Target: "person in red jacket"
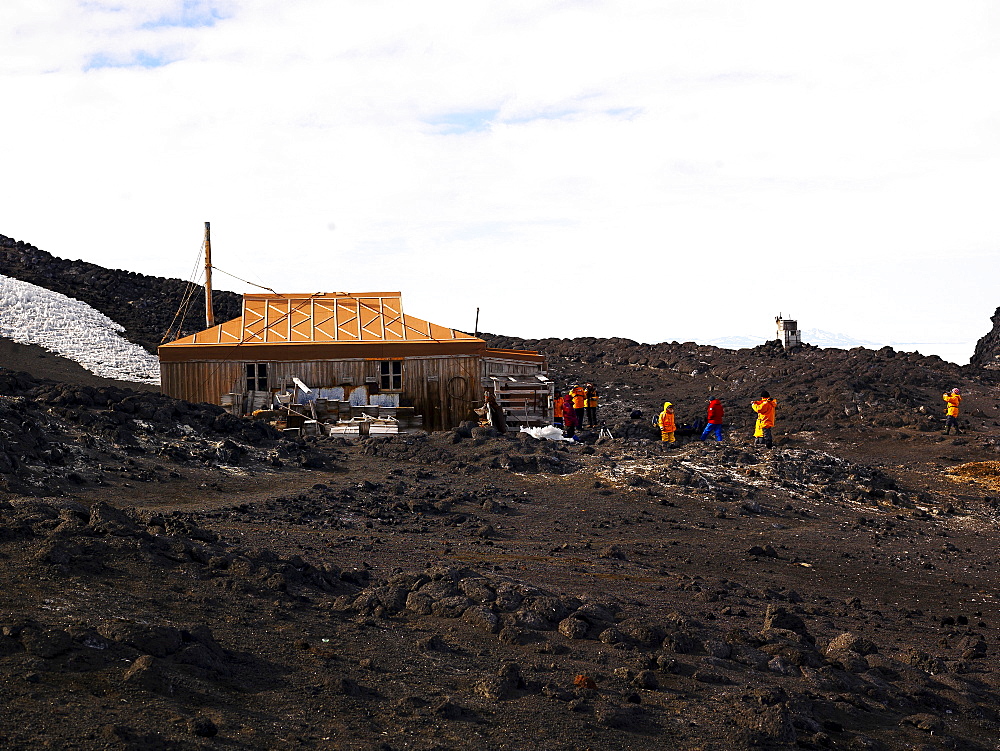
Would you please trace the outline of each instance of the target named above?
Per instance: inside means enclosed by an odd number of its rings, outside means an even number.
[[[576,430],[579,424],[576,411],[573,407],[573,397],[570,393],[562,397],[563,401],[563,428],[565,436],[570,438],[574,437]]]
[[[724,409],[721,401],[717,398],[713,398],[709,403],[707,411],[707,424],[701,436],[700,440],[704,441],[711,433],[715,434],[717,443],[722,441],[722,428],[724,413]]]

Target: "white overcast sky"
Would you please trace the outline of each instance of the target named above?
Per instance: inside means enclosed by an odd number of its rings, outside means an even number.
[[[282,292],[401,290],[409,314],[470,331],[479,306],[482,330],[529,337],[622,336],[649,342],[770,334],[778,311],[797,318],[801,325],[878,341],[941,343],[921,347],[965,362],[1000,302],[998,279],[1000,147],[1000,5],[992,0],[947,3],[914,1],[535,0],[498,2],[385,0],[3,0],[0,4],[0,232],[58,255],[160,276],[188,278],[210,220],[214,261],[221,269]],[[254,288],[217,274],[216,286],[241,292]]]

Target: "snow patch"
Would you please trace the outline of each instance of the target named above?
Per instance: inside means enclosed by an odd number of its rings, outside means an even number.
[[[561,429],[552,425],[547,426],[533,427],[521,427],[519,432],[527,433],[537,439],[565,441],[572,441],[572,439],[565,437]]]
[[[120,335],[124,327],[83,302],[30,283],[0,275],[0,335],[18,343],[38,345],[60,356],[74,360],[96,375],[119,380],[151,384],[160,384],[159,359]]]

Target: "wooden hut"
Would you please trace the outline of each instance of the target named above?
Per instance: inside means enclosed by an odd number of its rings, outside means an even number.
[[[255,408],[269,406],[273,395],[290,387],[296,378],[320,396],[354,405],[372,405],[409,410],[422,417],[427,430],[447,429],[475,416],[473,409],[482,406],[484,391],[494,391],[506,412],[515,420],[533,425],[549,419],[552,385],[546,376],[546,358],[537,352],[488,349],[483,339],[404,314],[399,291],[366,293],[246,294],[240,317],[159,347],[162,392],[189,401],[231,405],[236,414],[247,414]]]

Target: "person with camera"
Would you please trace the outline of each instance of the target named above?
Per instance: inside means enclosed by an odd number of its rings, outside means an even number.
[[[763,445],[769,449],[773,446],[772,430],[775,422],[776,403],[767,390],[762,390],[760,399],[752,402],[751,407],[757,414],[754,436],[756,445]]]

